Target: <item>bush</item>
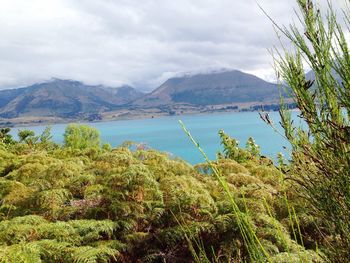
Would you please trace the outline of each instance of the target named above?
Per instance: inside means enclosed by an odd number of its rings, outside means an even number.
[[[66,147],[71,147],[69,148],[84,150],[82,149],[97,147],[100,145],[100,139],[99,132],[97,129],[90,127],[86,125],[83,125],[69,124],[65,130],[64,137],[64,143]]]
[[[248,262],[255,262],[244,244],[245,239],[239,229],[241,218],[245,218],[272,258],[281,258],[287,251],[293,255],[305,255],[309,261],[319,258],[313,250],[306,250],[291,239],[289,226],[283,222],[289,214],[278,214],[278,221],[272,214],[280,212],[281,196],[280,171],[273,166],[266,166],[258,153],[256,144],[250,139],[246,150],[235,148],[229,143],[219,159],[213,163],[222,173],[241,211],[240,218],[233,212],[229,197],[209,171],[208,163],[194,167],[181,160],[173,159],[163,153],[150,149],[139,149],[131,150],[124,146],[112,149],[88,143],[88,148],[75,148],[64,146],[51,147],[50,139],[38,140],[30,145],[30,152],[26,142],[10,143],[0,150],[0,262],[175,262],[192,262],[194,258],[189,240],[200,239],[204,249],[210,259],[220,258],[219,262],[229,262],[241,260]],[[227,135],[222,133],[222,141],[235,142]],[[236,151],[241,153],[245,160],[236,155]],[[239,161],[232,160],[230,156]]]
[[[321,235],[330,235],[325,246],[328,253],[333,254],[332,260],[341,262],[350,258],[350,124],[350,54],[346,35],[350,24],[348,9],[341,12],[346,18],[337,19],[336,13],[330,3],[327,10],[321,10],[316,1],[308,0],[297,0],[300,11],[300,20],[302,24],[302,32],[297,26],[293,25],[288,28],[279,28],[283,35],[293,43],[294,47],[293,53],[284,49],[284,54],[277,53],[275,57],[277,74],[289,86],[291,94],[300,111],[299,117],[305,122],[306,126],[296,126],[291,118],[291,114],[285,107],[280,111],[285,135],[292,146],[292,157],[290,170],[287,175],[294,181],[298,192],[306,199],[313,209],[313,215],[321,219],[323,226],[318,226],[322,231]],[[310,66],[313,74],[305,75],[305,65]]]

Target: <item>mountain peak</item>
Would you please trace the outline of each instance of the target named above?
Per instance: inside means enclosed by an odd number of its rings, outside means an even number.
[[[189,78],[194,76],[201,75],[217,74],[229,72],[242,72],[240,71],[235,69],[229,68],[216,68],[210,69],[209,67],[209,69],[193,71],[181,72],[176,73],[173,77],[169,78],[171,79],[178,78]]]
[[[261,102],[269,100],[274,100],[279,98],[279,91],[277,85],[265,81],[253,75],[237,70],[225,70],[227,69],[208,72],[202,72],[197,74],[178,76],[171,78],[166,81],[158,88],[143,98],[135,102],[137,105],[149,105],[156,106],[174,104],[210,105],[230,103]]]
[[[64,79],[53,77],[48,81],[42,83],[60,83],[75,84],[83,84],[83,82],[75,80],[69,79]]]

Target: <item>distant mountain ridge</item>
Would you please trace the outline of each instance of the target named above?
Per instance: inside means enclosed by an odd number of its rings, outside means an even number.
[[[117,88],[106,87],[101,85],[91,86],[78,81],[57,79],[47,82],[35,84],[29,87],[7,90],[0,90],[0,115],[1,123],[5,123],[9,120],[24,118],[40,121],[40,118],[54,118],[50,121],[54,121],[73,120],[94,120],[105,119],[106,116],[111,119],[119,116],[125,118],[129,116],[141,116],[157,114],[168,114],[204,112],[208,111],[212,112],[218,109],[237,110],[239,104],[245,104],[248,108],[252,105],[257,105],[278,103],[280,92],[277,84],[267,82],[253,75],[236,70],[193,74],[188,74],[171,78],[151,92],[146,94],[128,85]]]
[[[118,106],[123,105],[143,96],[142,92],[136,90],[129,86],[125,86],[114,89],[102,86],[90,86],[78,81],[55,79],[53,81],[37,84],[24,88],[5,90],[0,91],[0,117],[7,118],[13,118],[21,116],[44,116],[73,117],[82,114],[92,114],[115,109]]]
[[[279,98],[279,92],[277,84],[267,82],[253,75],[236,70],[232,71],[226,71],[193,75],[186,75],[181,77],[177,77],[169,79],[152,92],[137,100],[133,104],[147,107],[163,105],[167,105],[175,103],[183,103],[195,105],[211,105],[240,102],[238,103],[249,102],[262,102],[275,100]]]

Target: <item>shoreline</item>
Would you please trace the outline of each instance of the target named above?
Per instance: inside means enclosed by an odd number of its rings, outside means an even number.
[[[106,118],[99,120],[92,121],[75,119],[60,120],[44,121],[39,122],[37,121],[18,123],[11,123],[11,125],[6,125],[0,124],[0,128],[4,128],[6,127],[19,129],[18,128],[45,126],[64,124],[68,125],[72,123],[81,124],[106,123],[105,122],[123,121],[140,120],[157,119],[171,117],[192,116],[201,115],[224,114],[237,113],[235,114],[254,112],[258,113],[260,112],[264,112],[268,113],[273,112],[279,112],[277,111],[266,111],[250,110],[252,111],[244,110],[233,110],[217,111],[213,111],[197,112],[186,112],[179,114],[172,114],[174,115],[168,114],[142,114],[125,117],[110,118]],[[296,108],[294,109],[289,109],[294,112],[300,111]]]
[[[8,127],[10,128],[14,128],[43,126],[47,126],[59,124],[69,124],[73,123],[80,124],[85,124],[98,123],[118,121],[140,120],[155,119],[170,117],[183,116],[200,115],[211,114],[215,114],[222,113],[220,114],[228,113],[226,114],[233,113],[243,113],[249,111],[214,111],[212,112],[191,112],[179,114],[169,115],[171,114],[150,114],[129,116],[129,117],[106,118],[99,120],[90,121],[86,120],[72,119],[68,120],[47,121],[37,122],[37,121],[21,123],[13,123],[9,126],[4,125],[0,123],[0,128]],[[250,111],[253,112],[259,112],[257,111]]]

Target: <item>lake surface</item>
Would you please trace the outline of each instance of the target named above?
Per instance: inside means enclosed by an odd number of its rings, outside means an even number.
[[[283,138],[261,120],[257,112],[245,112],[243,113],[229,113],[194,115],[164,117],[152,119],[112,121],[108,122],[89,123],[89,125],[97,128],[100,132],[102,141],[109,143],[113,146],[117,146],[126,141],[132,141],[145,144],[152,148],[167,152],[173,156],[180,157],[190,163],[195,164],[204,160],[197,149],[190,141],[179,125],[178,120],[182,120],[193,136],[200,144],[207,154],[210,159],[215,159],[216,153],[221,150],[220,142],[218,131],[222,129],[231,136],[239,140],[241,145],[245,146],[246,140],[252,136],[260,147],[263,154],[275,159],[279,151],[288,155],[282,147],[290,145]],[[62,143],[64,130],[67,124],[50,125],[52,129],[53,140],[58,143]],[[41,133],[46,126],[24,127],[31,130],[37,134]],[[278,123],[279,116],[277,112],[271,112],[270,115],[273,120]],[[16,134],[18,129],[24,129],[24,128],[14,128],[11,134]]]

